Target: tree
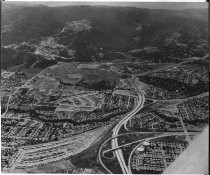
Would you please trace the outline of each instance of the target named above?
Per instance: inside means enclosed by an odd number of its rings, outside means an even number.
[[[88,43],[87,38],[86,40],[87,31],[82,31],[84,32],[80,32],[79,35],[78,34],[75,42],[76,55],[76,59],[79,61],[90,61],[91,59],[91,49],[89,44]]]

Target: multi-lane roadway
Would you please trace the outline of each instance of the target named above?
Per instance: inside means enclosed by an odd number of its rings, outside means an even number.
[[[112,137],[115,139],[112,139],[111,144],[112,148],[114,149],[119,147],[118,143],[118,139],[117,137],[120,129],[123,125],[125,126],[128,121],[141,109],[142,109],[145,101],[145,98],[143,93],[136,85],[135,80],[136,82],[136,77],[134,77],[133,80],[133,84],[135,88],[138,92],[138,96],[137,103],[136,107],[125,117],[114,127]],[[126,164],[123,156],[122,151],[121,149],[116,149],[115,152],[115,154],[117,158],[123,173],[124,174],[131,174],[131,173],[128,168]]]
[[[144,94],[140,88],[136,85],[136,77],[137,76],[133,77],[133,85],[135,89],[136,89],[138,93],[137,104],[134,109],[115,126],[113,130],[111,145],[112,146],[112,150],[116,150],[114,152],[122,170],[123,174],[132,174],[130,170],[125,163],[124,157],[123,156],[122,149],[119,148],[118,141],[118,135],[120,128],[124,125],[125,129],[126,129],[126,125],[129,120],[140,110],[144,107],[145,98]],[[149,73],[152,73],[164,70],[178,66],[184,63],[192,62],[194,60],[201,59],[199,60],[204,60],[209,56],[208,54],[203,57],[199,58],[192,58],[186,59],[182,62],[174,64],[171,64],[167,66],[155,69],[151,71],[150,69],[150,71],[139,74],[139,76],[145,75]],[[187,130],[184,129],[188,142],[190,142],[189,133],[188,135]],[[109,172],[111,172],[103,165],[102,161],[100,161],[104,168]],[[100,150],[99,153],[100,155]],[[99,157],[100,159],[100,156]]]

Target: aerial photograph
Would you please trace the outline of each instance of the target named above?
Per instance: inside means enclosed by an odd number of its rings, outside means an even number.
[[[207,135],[209,122],[209,81],[208,2],[131,2],[87,1],[83,2],[41,1],[7,1],[1,3],[1,173],[68,174],[201,174],[207,171],[208,157],[208,139]]]

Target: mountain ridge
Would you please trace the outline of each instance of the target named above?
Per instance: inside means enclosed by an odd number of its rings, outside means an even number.
[[[76,59],[79,61],[90,61],[94,59],[101,59],[100,55],[105,55],[103,58],[112,57],[108,52],[121,52],[126,53],[135,49],[142,49],[146,47],[157,47],[162,53],[158,55],[147,55],[141,53],[136,55],[138,57],[153,57],[160,57],[156,60],[162,60],[169,57],[203,56],[202,53],[207,51],[207,40],[208,32],[207,28],[208,24],[208,13],[205,9],[197,10],[176,10],[154,9],[144,9],[133,7],[119,7],[101,6],[99,7],[83,5],[84,6],[64,6],[58,7],[38,6],[6,8],[3,7],[2,26],[2,45],[5,46],[13,44],[19,45],[24,42],[29,43],[33,43],[39,47],[39,43],[46,37],[53,37],[57,43],[64,46],[69,49],[76,50]],[[79,24],[84,20],[89,20],[91,28],[89,30],[67,31],[65,35],[60,33],[63,29],[69,25],[77,27],[83,27]],[[190,54],[195,52],[191,50],[197,50],[194,54]]]

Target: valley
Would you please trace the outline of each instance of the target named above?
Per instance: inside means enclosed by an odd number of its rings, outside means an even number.
[[[209,123],[209,71],[208,34],[208,15],[206,9],[171,10],[113,6],[64,6],[52,7],[44,5],[19,6],[3,3],[2,29],[1,92],[1,173],[43,173],[94,174],[159,174],[164,172],[191,144]]]

